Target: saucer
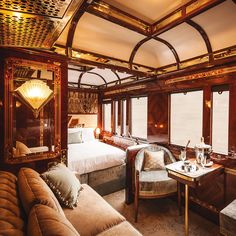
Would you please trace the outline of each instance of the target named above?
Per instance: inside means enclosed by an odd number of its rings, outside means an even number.
[[[213,161],[211,161],[204,166],[206,167],[211,167],[213,165]]]

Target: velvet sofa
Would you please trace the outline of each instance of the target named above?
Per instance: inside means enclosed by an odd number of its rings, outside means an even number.
[[[17,177],[11,173],[0,170],[0,235],[13,236],[29,235],[33,236],[50,235],[67,236],[82,235],[98,235],[102,236],[117,235],[135,236],[141,235],[129,222],[106,202],[102,197],[95,192],[92,188],[85,184],[82,185],[83,189],[80,193],[78,201],[78,206],[73,209],[65,208],[61,207],[57,199],[51,190],[36,171],[29,168],[22,168],[19,172]]]

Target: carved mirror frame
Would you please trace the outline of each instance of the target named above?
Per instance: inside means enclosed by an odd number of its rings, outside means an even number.
[[[4,71],[4,132],[4,159],[5,163],[14,164],[29,162],[54,158],[60,157],[61,153],[61,94],[60,90],[61,80],[61,72],[60,63],[48,64],[50,63],[44,63],[16,58],[9,58],[5,60]],[[13,105],[14,75],[14,69],[18,66],[32,66],[39,70],[43,69],[52,71],[54,75],[54,87],[53,91],[54,105],[54,144],[53,142],[54,147],[53,151],[42,152],[38,153],[28,154],[24,156],[16,157],[13,156],[13,111],[14,107]]]

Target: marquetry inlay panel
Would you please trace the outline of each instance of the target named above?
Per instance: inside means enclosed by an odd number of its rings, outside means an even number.
[[[1,0],[0,3],[0,9],[15,11],[25,13],[32,13],[38,15],[43,15],[55,17],[62,17],[71,1],[69,0],[46,0],[44,1],[40,0]]]
[[[9,14],[5,13],[0,13],[0,45],[5,46],[33,47],[38,47],[42,46],[44,42],[47,37],[55,27],[57,24],[57,22],[48,19],[40,18],[29,15],[27,17],[19,15],[18,16],[13,14]]]

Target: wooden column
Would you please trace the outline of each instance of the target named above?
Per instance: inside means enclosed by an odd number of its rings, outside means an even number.
[[[157,142],[162,143],[168,143],[168,93],[152,93],[148,95],[148,140]]]
[[[235,150],[236,146],[236,83],[232,83],[229,88],[230,92],[229,105],[229,151],[234,147]],[[236,76],[235,77],[236,79]]]
[[[205,143],[210,144],[211,142],[211,107],[212,103],[211,99],[212,97],[211,86],[205,86],[203,90],[203,131],[203,135]]]

